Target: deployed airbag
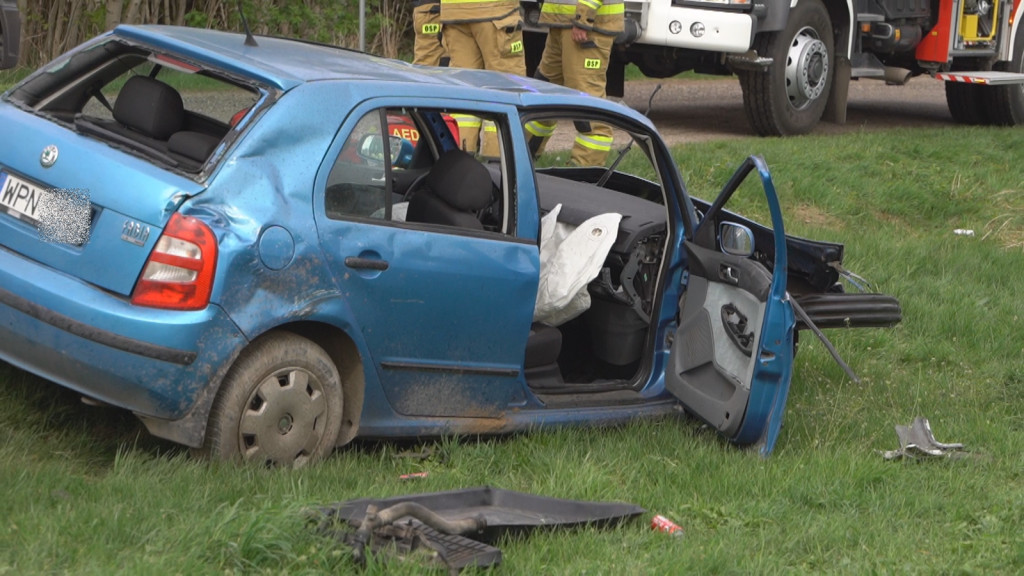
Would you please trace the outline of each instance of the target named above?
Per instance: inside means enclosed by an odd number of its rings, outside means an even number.
[[[533,321],[558,326],[580,315],[590,307],[592,301],[586,287],[599,273],[616,239],[619,224],[622,218],[621,214],[611,213],[595,216],[575,226],[557,221],[562,205],[558,203],[541,221],[540,258],[540,279]]]

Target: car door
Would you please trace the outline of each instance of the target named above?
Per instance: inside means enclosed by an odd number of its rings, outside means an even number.
[[[684,242],[688,271],[688,284],[680,303],[678,328],[672,342],[666,374],[666,388],[680,400],[687,410],[716,428],[721,434],[740,445],[757,444],[762,455],[768,455],[773,449],[781,424],[792,372],[794,315],[786,290],[786,258],[785,235],[779,203],[767,168],[762,159],[752,156],[746,160],[711,207],[692,238]],[[755,169],[761,180],[771,216],[776,256],[772,271],[745,255],[722,251],[722,231],[713,229],[714,218],[745,177]],[[742,229],[733,226],[725,229],[728,234]]]
[[[414,162],[418,166],[431,163],[447,143],[430,139],[429,130],[446,130],[440,103],[430,110],[392,101],[377,101],[360,106],[349,118],[318,177],[317,223],[320,242],[359,336],[365,343],[369,356],[363,359],[368,381],[378,380],[389,404],[400,415],[436,417],[498,417],[511,404],[525,401],[521,373],[539,275],[539,255],[535,241],[516,238],[508,219],[487,230],[403,220],[405,204],[395,185],[402,167],[393,166],[391,147],[378,145],[390,133],[388,116],[400,113],[410,118],[416,114],[437,120],[436,126],[422,125]],[[501,157],[487,164],[495,169],[497,201],[507,206],[514,202],[513,185]],[[503,131],[509,124],[493,111],[483,114],[498,121]]]

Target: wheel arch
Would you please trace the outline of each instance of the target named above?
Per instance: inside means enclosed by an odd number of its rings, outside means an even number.
[[[343,330],[327,323],[312,321],[299,321],[279,326],[274,330],[291,332],[310,340],[323,348],[331,358],[340,376],[343,394],[343,405],[342,420],[336,446],[342,446],[354,439],[358,432],[365,394],[365,377],[362,357],[354,340]]]
[[[258,339],[275,332],[290,332],[316,342],[329,355],[340,376],[343,395],[342,422],[335,445],[340,446],[349,443],[358,433],[365,393],[365,377],[361,355],[355,342],[344,330],[325,322],[304,320],[273,326],[256,335],[234,353],[210,379],[210,385],[205,387],[187,415],[180,419],[171,421],[138,415],[151,435],[194,448],[200,448],[205,441],[211,409],[228,373],[246,348]]]
[[[1017,44],[1024,41],[1024,1],[1020,1],[1016,6],[1011,8],[1011,21],[1008,32],[1008,41],[1004,43],[1004,49],[1000,51],[999,58],[1001,62],[1011,62],[1013,57],[1018,48]]]
[[[853,47],[853,6],[851,0],[832,1],[822,0],[831,22],[834,41],[834,48],[837,54],[846,58],[850,58]]]

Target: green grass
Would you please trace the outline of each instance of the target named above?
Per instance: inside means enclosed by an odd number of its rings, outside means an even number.
[[[905,321],[891,330],[829,331],[834,344],[863,381],[856,385],[846,378],[817,341],[803,333],[786,420],[776,451],[768,460],[729,445],[696,422],[673,419],[599,430],[569,430],[484,439],[446,439],[421,444],[355,443],[316,468],[298,471],[267,471],[199,463],[175,446],[150,438],[133,418],[113,410],[83,406],[75,394],[2,364],[0,371],[0,575],[44,573],[104,574],[353,573],[347,548],[317,536],[304,519],[305,508],[348,499],[489,485],[557,497],[634,502],[651,513],[616,528],[542,532],[502,541],[504,574],[814,573],[924,573],[1017,574],[1024,571],[1024,338],[1020,337],[1024,308],[1024,177],[1019,167],[1023,130],[948,128],[782,139],[748,139],[689,145],[674,150],[693,194],[710,199],[747,153],[761,153],[771,165],[791,233],[847,244],[847,266],[901,299]],[[896,448],[895,424],[909,424],[916,415],[930,418],[937,440],[967,444],[965,459],[885,462],[878,451]],[[665,514],[687,530],[682,539],[650,531],[652,513]],[[422,564],[372,562],[367,574],[422,573]],[[762,212],[753,189],[736,199],[743,212]],[[426,461],[401,456],[403,450],[433,449]],[[399,474],[427,470],[427,479],[403,483]],[[955,228],[974,229],[974,237],[954,236]]]

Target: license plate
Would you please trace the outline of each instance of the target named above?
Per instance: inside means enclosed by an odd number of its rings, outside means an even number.
[[[41,210],[46,200],[48,193],[45,189],[7,173],[0,172],[0,208],[12,216],[36,225],[39,223]]]

